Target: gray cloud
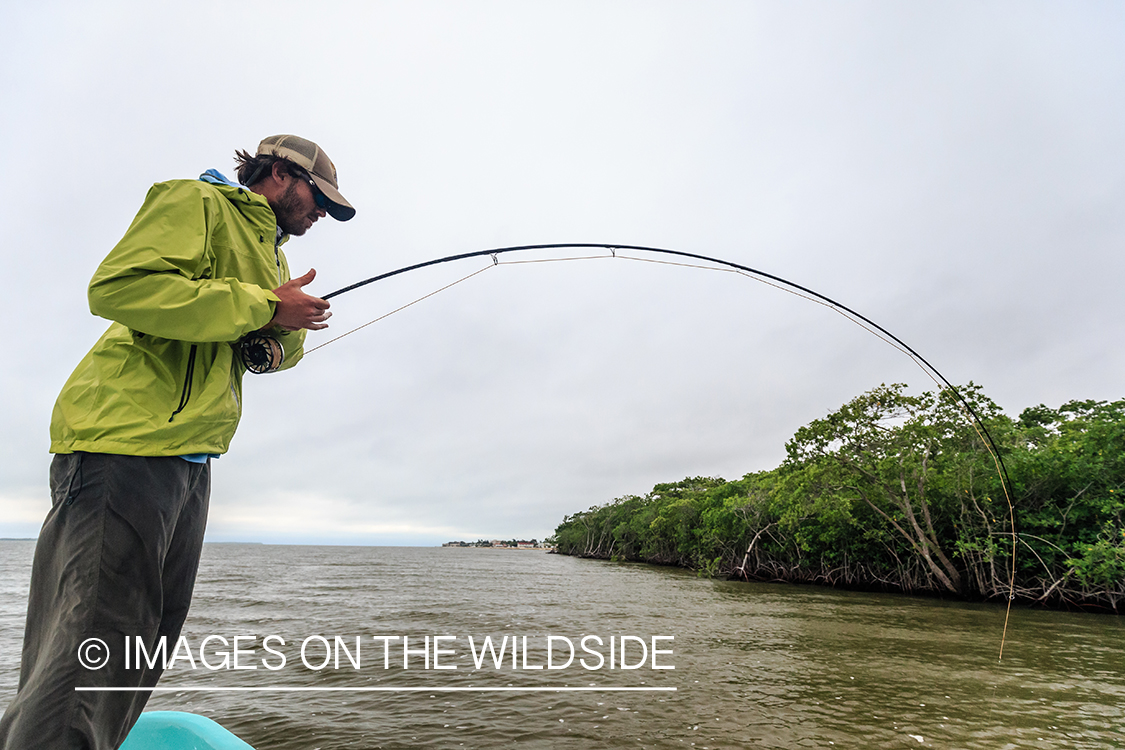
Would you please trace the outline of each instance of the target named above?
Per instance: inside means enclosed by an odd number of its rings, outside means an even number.
[[[7,347],[0,373],[5,398],[0,477],[0,535],[32,535],[46,508],[47,425],[54,397],[73,366],[105,327],[86,310],[84,284],[126,227],[151,182],[230,168],[230,154],[273,132],[297,132],[322,142],[339,166],[341,186],[360,212],[355,222],[319,226],[285,247],[296,273],[315,265],[320,294],[382,271],[438,256],[511,244],[572,241],[652,245],[722,257],[789,278],[857,309],[906,340],[955,382],[976,381],[1010,413],[1040,402],[1121,397],[1125,215],[1125,67],[1119,42],[1125,11],[1111,4],[939,3],[422,3],[336,3],[313,14],[300,5],[199,3],[179,9],[135,3],[17,7],[0,30],[0,77],[9,168],[0,190],[5,221],[4,260],[13,277]],[[881,381],[933,387],[912,363],[828,310],[731,274],[612,260],[498,267],[314,353],[294,372],[248,380],[245,419],[230,454],[216,463],[211,538],[419,543],[483,536],[546,536],[565,514],[689,474],[733,476],[776,465],[793,430]],[[390,280],[339,298],[326,340],[488,264],[468,261]]]

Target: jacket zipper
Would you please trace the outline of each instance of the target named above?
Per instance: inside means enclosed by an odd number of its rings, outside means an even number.
[[[175,416],[181,412],[186,406],[190,398],[195,362],[197,348],[197,344],[192,344],[190,349],[187,370],[184,384],[179,405],[169,418],[168,422],[172,422]]]
[[[282,272],[279,249],[280,242],[282,235],[279,228],[275,234],[275,240],[274,244],[276,267],[277,265],[278,285],[282,286]]]

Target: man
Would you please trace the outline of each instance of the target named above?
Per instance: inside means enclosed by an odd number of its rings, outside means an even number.
[[[316,271],[292,280],[280,246],[290,235],[301,236],[325,214],[346,222],[356,213],[339,192],[334,165],[315,143],[286,134],[263,139],[255,155],[236,151],[240,186],[212,170],[197,179],[155,184],[122,240],[101,263],[88,288],[91,311],[114,322],[65,383],[51,421],[51,508],[39,537],[35,554],[18,693],[0,721],[0,749],[109,750],[121,744],[147,701],[148,692],[83,692],[75,687],[153,687],[161,675],[161,663],[151,668],[131,653],[128,669],[124,645],[140,639],[151,654],[163,637],[171,654],[188,611],[203,539],[210,488],[210,459],[226,452],[241,414],[243,372],[285,369],[300,360],[305,329],[325,329],[330,304],[302,292]]]

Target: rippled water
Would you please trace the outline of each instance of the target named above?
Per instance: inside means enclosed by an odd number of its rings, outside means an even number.
[[[998,607],[790,586],[704,580],[676,569],[582,560],[534,552],[446,548],[326,547],[207,545],[185,637],[194,648],[208,635],[255,635],[257,650],[243,661],[262,664],[261,638],[270,633],[285,638],[287,663],[281,670],[190,670],[182,661],[167,673],[161,687],[219,686],[426,687],[424,692],[231,693],[182,691],[154,695],[149,708],[195,711],[215,719],[261,750],[434,747],[653,748],[804,747],[1101,748],[1125,745],[1125,626],[1119,618],[1025,610],[1014,610],[1003,661],[997,662],[1004,612]],[[576,643],[586,633],[603,637],[671,635],[672,655],[658,657],[676,670],[586,670],[576,665],[553,671],[487,666],[475,670],[466,637],[529,636],[529,665],[543,664],[546,635],[568,636]],[[32,542],[0,542],[0,700],[7,704],[15,687]],[[312,635],[363,637],[362,666],[312,671],[300,664],[299,643]],[[404,671],[400,646],[391,647],[392,667],[384,670],[383,649],[369,638],[376,635],[406,635],[415,649],[426,635],[456,635],[442,661],[457,670],[425,670],[419,654]],[[451,687],[676,687],[676,692],[440,692]],[[319,661],[325,651],[313,643],[309,661]]]

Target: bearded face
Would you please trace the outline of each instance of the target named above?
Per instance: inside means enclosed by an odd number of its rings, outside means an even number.
[[[278,226],[283,232],[293,236],[302,236],[324,213],[317,207],[310,187],[300,180],[293,179],[282,194],[270,203],[276,217]]]

